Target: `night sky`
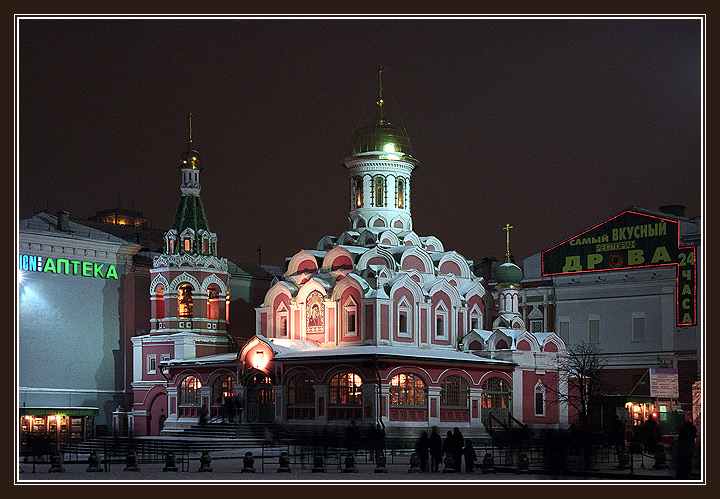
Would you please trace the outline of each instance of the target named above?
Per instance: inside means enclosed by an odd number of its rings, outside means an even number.
[[[143,212],[157,229],[169,229],[180,195],[179,157],[188,145],[188,113],[193,112],[193,144],[202,156],[201,194],[211,228],[219,237],[219,254],[236,262],[258,262],[257,247],[262,247],[262,264],[282,266],[286,257],[315,245],[326,234],[339,236],[348,227],[349,179],[343,164],[355,130],[374,117],[378,67],[384,64],[383,89],[388,120],[407,129],[419,165],[411,179],[414,232],[438,237],[448,249],[477,262],[488,255],[503,260],[506,222],[512,224],[511,251],[519,261],[633,205],[653,210],[668,203],[685,205],[687,217],[701,216],[701,70],[702,27],[699,19],[452,19],[387,19],[194,20],[154,19],[28,19],[19,21],[19,218],[29,218],[36,209],[65,210],[81,218],[118,206]]]

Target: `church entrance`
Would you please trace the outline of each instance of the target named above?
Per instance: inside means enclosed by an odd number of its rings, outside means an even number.
[[[481,415],[482,421],[485,426],[498,426],[497,421],[504,425],[509,425],[511,411],[512,393],[509,383],[501,378],[490,378],[482,385],[481,408]]]
[[[246,399],[247,421],[252,423],[271,422],[274,418],[274,392],[272,379],[267,375],[263,373],[255,373],[248,377],[246,381]]]

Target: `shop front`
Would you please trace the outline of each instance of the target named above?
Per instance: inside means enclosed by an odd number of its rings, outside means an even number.
[[[21,407],[20,412],[20,434],[21,452],[27,455],[31,453],[46,453],[64,449],[72,443],[89,439],[94,437],[94,431],[95,417],[99,415],[99,409],[92,407],[67,407],[43,408]]]

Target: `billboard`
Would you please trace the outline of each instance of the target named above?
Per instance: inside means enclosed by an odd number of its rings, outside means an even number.
[[[660,398],[679,398],[678,377],[678,370],[673,368],[650,368],[650,393],[651,397]]]
[[[553,247],[542,252],[542,275],[547,276],[577,273],[643,268],[667,265],[677,266],[677,326],[696,325],[696,252],[694,246],[681,247],[679,241],[679,223],[673,220],[628,210],[585,231]]]

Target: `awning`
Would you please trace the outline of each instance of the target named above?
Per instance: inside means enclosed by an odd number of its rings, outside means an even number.
[[[62,407],[50,408],[44,407],[40,408],[28,407],[20,407],[20,416],[28,415],[33,416],[63,415],[66,416],[99,416],[99,409],[92,407]]]

